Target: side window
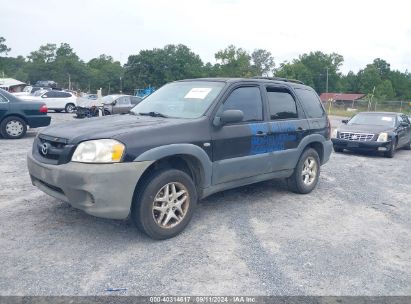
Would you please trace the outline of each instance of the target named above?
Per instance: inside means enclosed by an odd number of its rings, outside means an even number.
[[[403,115],[402,118],[402,120],[409,124],[410,124],[410,122],[407,116]]]
[[[125,97],[120,97],[117,101],[118,104],[121,105],[126,105],[130,104],[130,100],[128,96],[123,96]]]
[[[54,98],[58,97],[56,93],[58,92],[53,91],[50,91],[46,92],[46,93],[42,95],[42,97],[49,98]]]
[[[236,89],[231,93],[217,113],[221,113],[226,110],[241,110],[244,114],[243,121],[259,121],[263,120],[263,110],[261,96],[259,87],[241,87]]]
[[[305,111],[308,118],[319,118],[323,117],[325,113],[320,100],[315,92],[311,90],[303,89],[296,88],[296,93],[300,100],[303,106]]]
[[[61,96],[64,98],[68,98],[72,96],[70,93],[66,92],[61,92]]]
[[[289,119],[298,118],[296,103],[293,97],[287,90],[276,88],[267,88],[267,94],[269,106],[270,120],[285,119]]]

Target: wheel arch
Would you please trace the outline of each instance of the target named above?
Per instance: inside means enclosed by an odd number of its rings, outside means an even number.
[[[10,117],[17,117],[22,119],[26,124],[26,125],[30,125],[28,123],[28,121],[24,115],[17,113],[9,113],[11,114],[7,114],[2,118],[0,120],[0,124],[6,119]]]

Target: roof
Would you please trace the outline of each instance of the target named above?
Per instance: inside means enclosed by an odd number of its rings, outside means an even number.
[[[321,101],[327,101],[330,99],[334,100],[353,101],[357,100],[365,96],[365,94],[360,94],[342,93],[322,93],[320,96]]]
[[[0,78],[0,87],[4,87],[8,88],[13,86],[24,85],[25,85],[25,83],[12,78]]]
[[[309,87],[301,83],[293,82],[297,80],[288,79],[284,79],[278,78],[277,79],[273,78],[267,78],[263,77],[259,78],[252,77],[252,78],[220,77],[208,77],[206,78],[202,78],[186,79],[178,80],[175,82],[194,81],[211,81],[218,82],[233,83],[242,81],[251,82],[262,83],[260,82],[271,83],[279,83],[294,87],[295,88],[309,88]]]

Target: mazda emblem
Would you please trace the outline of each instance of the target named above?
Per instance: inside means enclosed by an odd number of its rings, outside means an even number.
[[[44,143],[41,148],[41,151],[43,155],[47,155],[49,147],[50,146],[46,143]]]

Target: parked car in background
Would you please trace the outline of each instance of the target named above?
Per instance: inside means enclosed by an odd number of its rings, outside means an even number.
[[[10,139],[16,139],[21,138],[26,134],[27,126],[34,128],[46,126],[50,124],[51,117],[47,115],[47,108],[44,102],[23,101],[7,91],[0,89],[0,133],[2,137]]]
[[[76,103],[77,98],[75,94],[71,92],[66,91],[54,90],[40,90],[36,92],[35,91],[34,95],[22,96],[20,97],[24,100],[33,101],[40,101],[44,102],[47,106],[49,110],[54,110],[55,112],[59,112],[64,111],[68,113],[71,113],[75,111],[77,102]]]
[[[334,131],[332,141],[335,152],[341,152],[345,149],[349,150],[378,151],[384,152],[385,157],[393,158],[396,150],[400,148],[405,148],[411,151],[411,124],[409,119],[404,113],[380,112],[360,112],[349,120],[343,120],[344,125],[340,128]]]
[[[103,98],[104,110],[104,114],[106,115],[117,114],[125,114],[129,112],[131,108],[140,103],[143,99],[143,98],[137,96],[125,95],[108,95],[104,97]]]
[[[32,86],[26,86],[23,90],[22,92],[11,93],[14,95],[18,97],[32,95],[34,95],[35,92],[42,90],[51,90],[51,88],[42,87]]]

